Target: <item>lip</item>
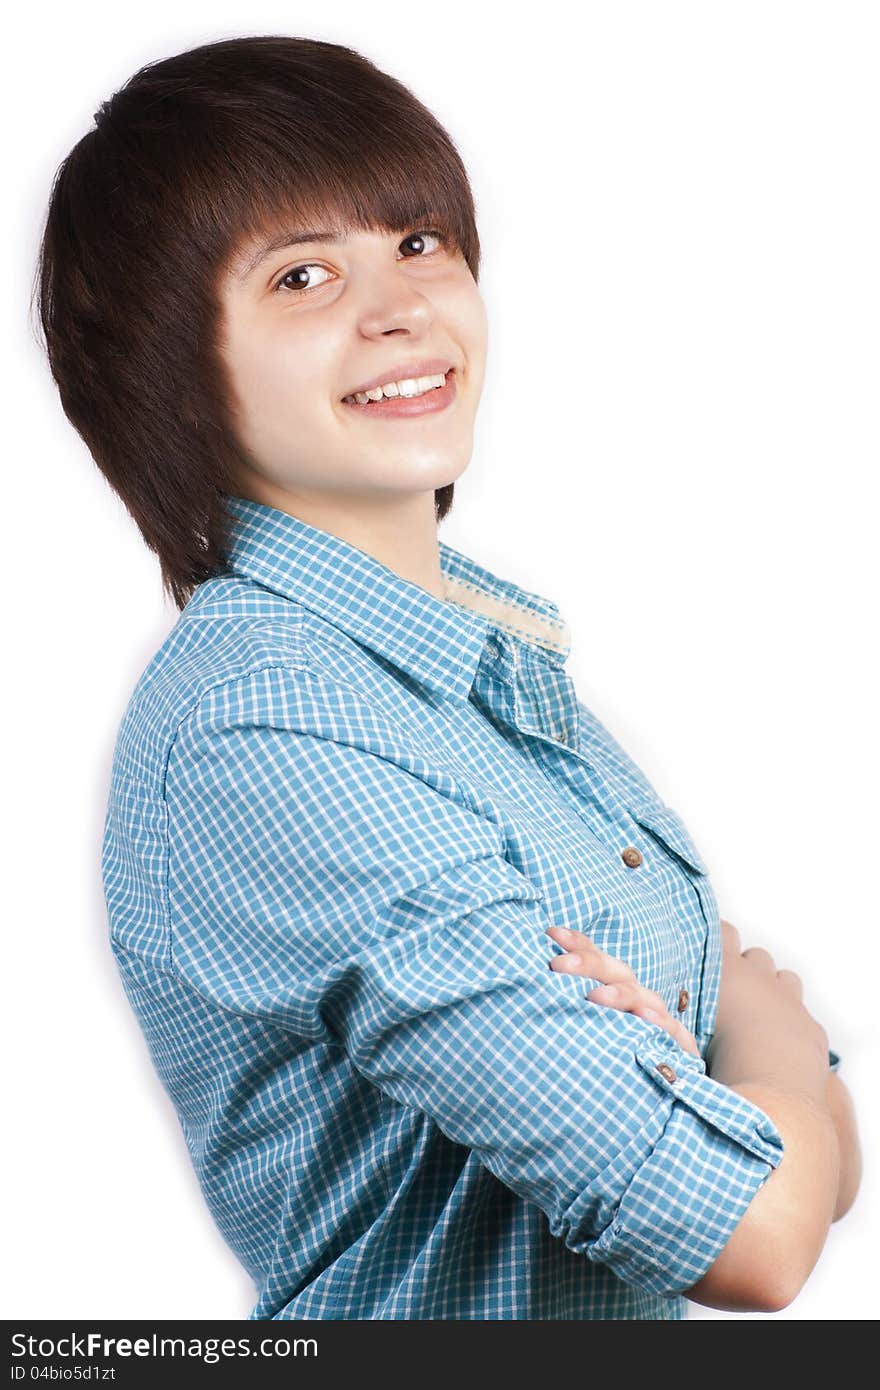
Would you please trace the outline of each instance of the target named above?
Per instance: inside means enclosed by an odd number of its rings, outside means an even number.
[[[343,394],[346,396],[374,389],[387,383],[418,377],[445,374],[455,365],[449,358],[433,358],[399,363],[391,366],[367,382],[351,389]]]
[[[431,389],[421,396],[387,398],[364,405],[354,402],[342,402],[346,409],[359,412],[365,417],[372,417],[376,419],[397,419],[413,417],[440,412],[448,408],[457,398],[457,371],[450,367],[444,387]]]

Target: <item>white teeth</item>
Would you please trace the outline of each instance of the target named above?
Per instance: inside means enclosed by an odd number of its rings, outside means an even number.
[[[423,394],[428,390],[444,387],[446,379],[445,373],[387,383],[365,392],[359,392],[345,397],[344,401],[348,403],[356,402],[363,405],[370,401],[376,401],[386,398],[404,397],[408,398]]]
[[[437,383],[436,378],[418,378],[414,379],[405,379],[399,383],[399,391],[401,396],[406,397],[412,397],[436,385]]]

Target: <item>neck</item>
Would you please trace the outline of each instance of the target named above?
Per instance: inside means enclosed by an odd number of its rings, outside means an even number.
[[[343,493],[323,494],[286,488],[252,473],[237,487],[240,495],[284,511],[317,528],[339,537],[369,554],[409,582],[417,584],[441,601],[446,597],[441,568],[434,491],[395,496],[387,493],[369,496]]]

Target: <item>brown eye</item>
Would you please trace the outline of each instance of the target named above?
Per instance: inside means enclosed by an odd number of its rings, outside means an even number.
[[[424,251],[427,242],[429,255],[437,248],[432,248],[429,243],[433,240],[438,242],[441,247],[446,244],[446,238],[442,232],[435,230],[419,230],[410,234],[400,245],[405,245],[409,244],[414,245],[416,256],[420,256]]]
[[[313,272],[318,271],[330,276],[331,272],[317,263],[304,263],[285,271],[276,281],[273,287],[273,291],[285,290],[301,296],[327,282],[311,283],[310,278]],[[403,258],[423,258],[434,253],[448,244],[448,236],[439,230],[420,229],[408,235],[400,245],[410,245],[414,254]]]
[[[274,291],[283,288],[302,293],[319,286],[307,283],[301,278],[311,272],[317,270],[330,274],[325,267],[312,263],[307,263],[293,268],[287,271],[275,282]],[[286,281],[294,281],[289,286]]]

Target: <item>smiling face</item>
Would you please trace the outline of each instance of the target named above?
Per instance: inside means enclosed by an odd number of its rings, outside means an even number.
[[[427,224],[401,233],[355,230],[327,235],[319,231],[277,236],[273,247],[253,241],[239,248],[222,286],[222,355],[233,389],[236,437],[247,461],[241,479],[242,493],[275,505],[279,492],[324,511],[339,502],[388,500],[421,495],[433,504],[433,491],[458,479],[472,454],[474,421],[483,385],[487,344],[486,308],[467,263],[457,248]],[[425,363],[440,373],[447,362],[454,368],[444,387],[403,405],[349,403],[344,398],[368,384],[413,377]]]

